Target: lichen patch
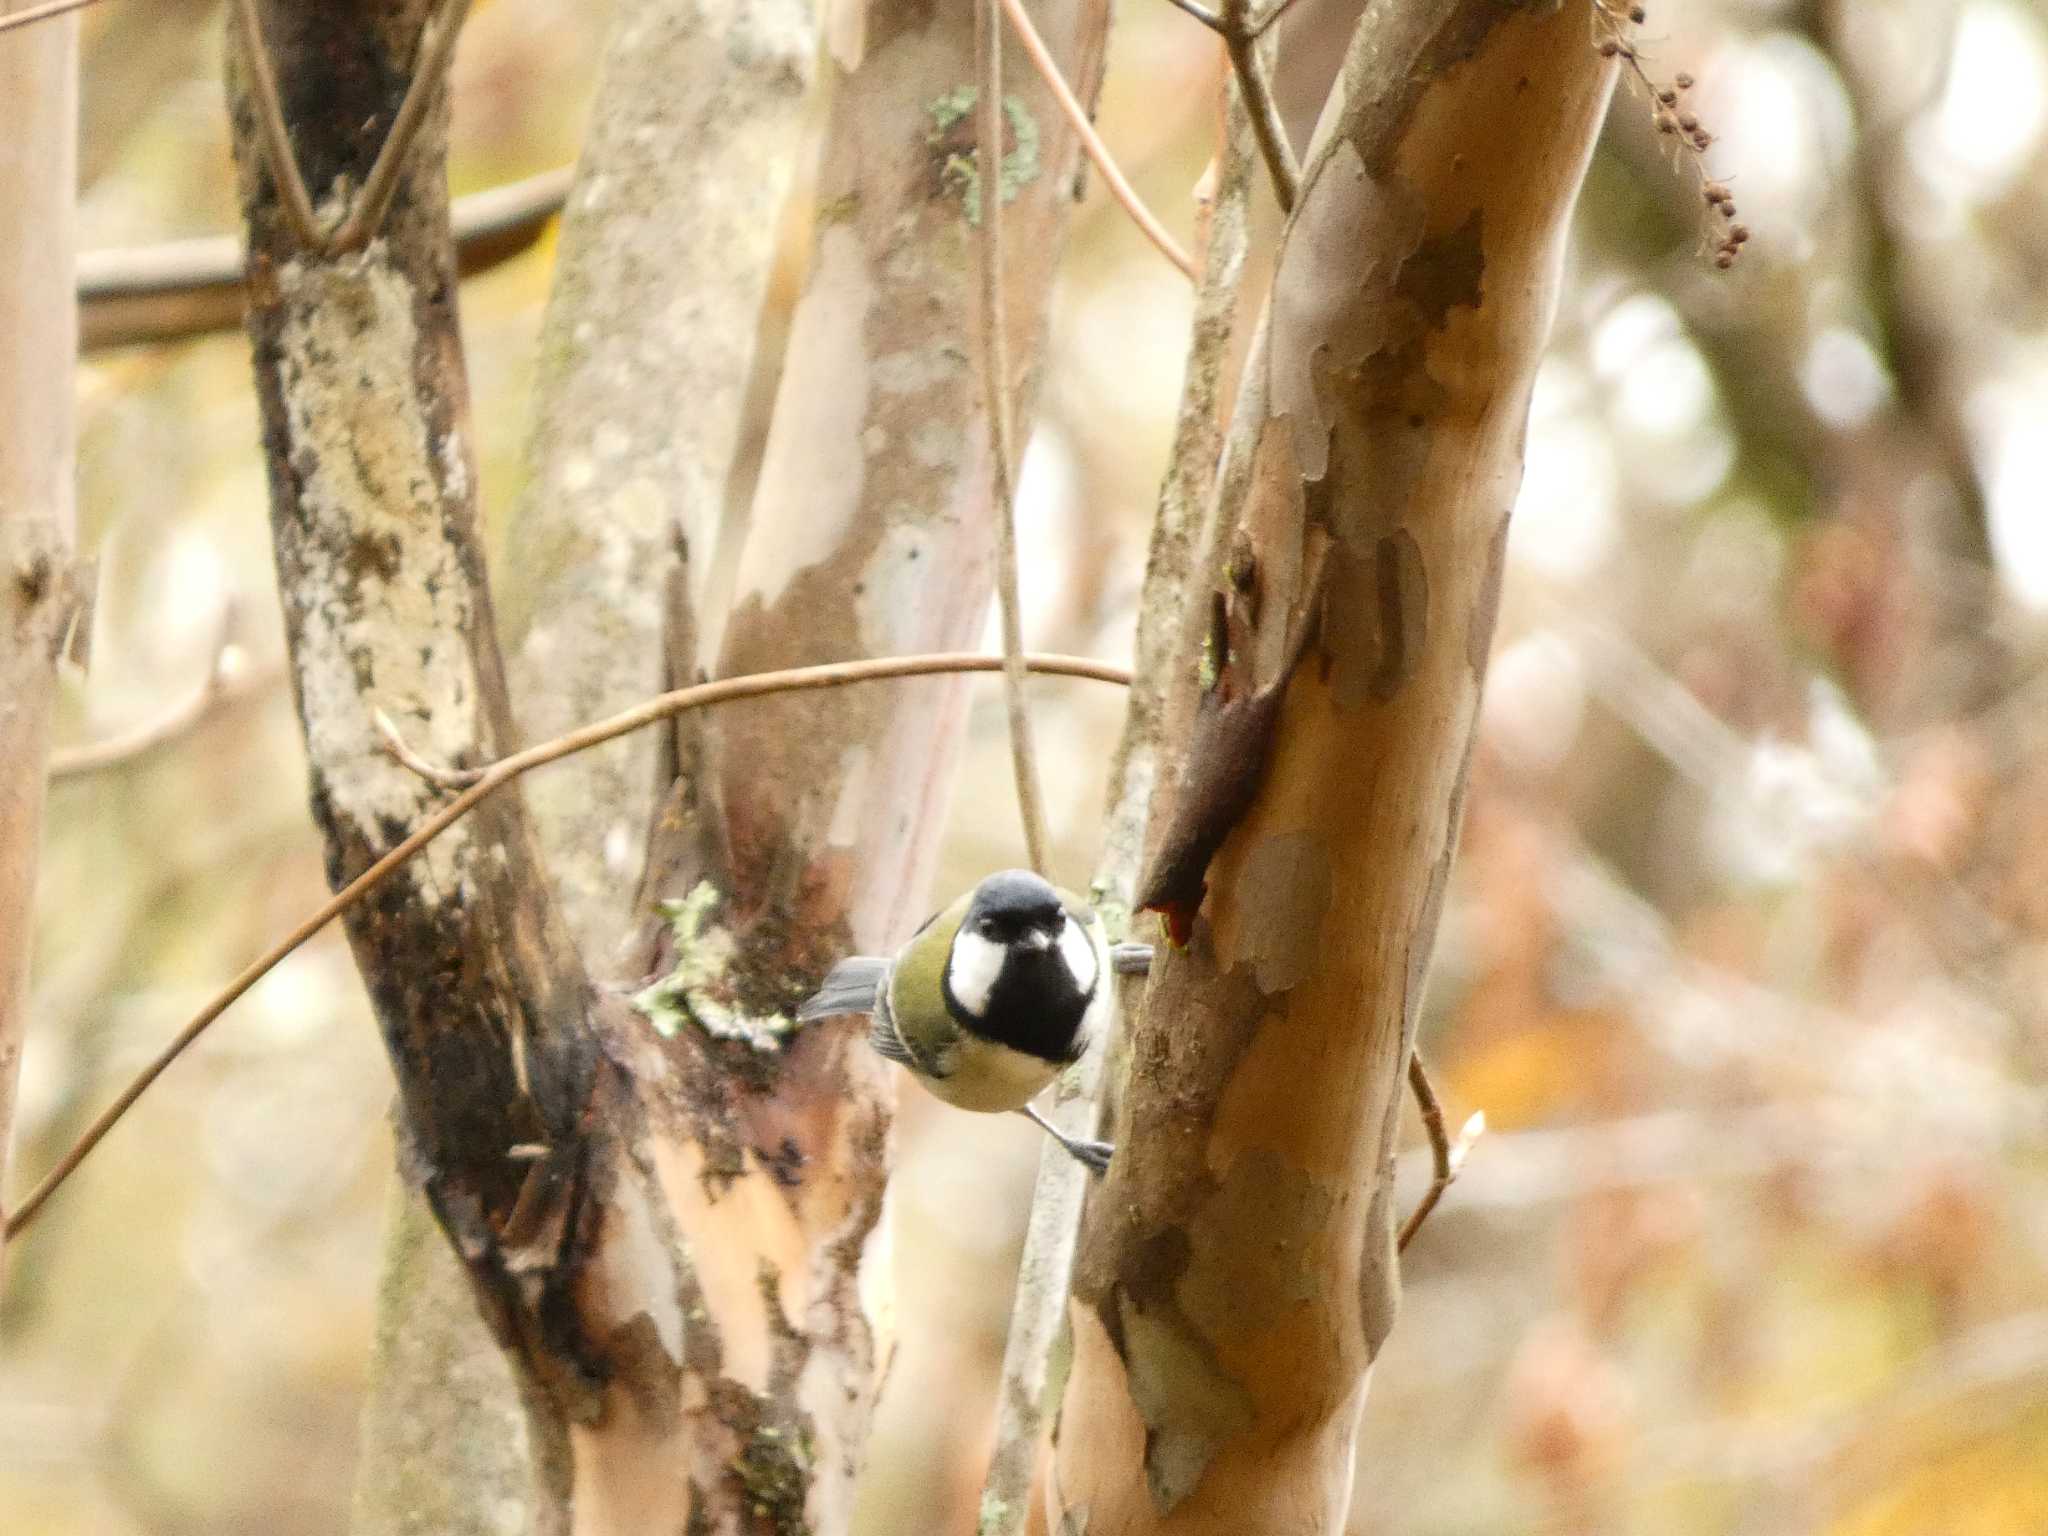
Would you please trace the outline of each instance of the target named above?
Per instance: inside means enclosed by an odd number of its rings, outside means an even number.
[[[335,812],[372,848],[388,841],[388,828],[415,822],[443,793],[391,760],[378,744],[369,711],[383,708],[421,756],[448,764],[472,762],[478,756],[482,727],[470,658],[458,639],[474,624],[468,579],[447,524],[447,501],[467,494],[467,457],[434,442],[417,377],[419,343],[412,286],[375,243],[360,255],[324,263],[285,262],[276,275],[285,311],[278,333],[278,372],[289,463],[300,484],[284,598],[301,613],[296,654],[308,752]],[[427,848],[409,872],[401,872],[429,901],[462,895],[473,840],[459,827]]]

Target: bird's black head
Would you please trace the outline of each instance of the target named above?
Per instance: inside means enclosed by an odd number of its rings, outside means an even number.
[[[1084,928],[1070,916],[1058,890],[1029,871],[1013,870],[990,876],[978,886],[953,941],[943,980],[947,1008],[967,1032],[1057,1063],[1074,1059],[1085,1045],[1080,1032],[1100,979],[1101,965]]]
[[[1036,932],[1055,939],[1061,930],[1064,911],[1058,890],[1029,870],[1005,870],[989,876],[977,887],[961,927],[997,945],[1011,945]]]

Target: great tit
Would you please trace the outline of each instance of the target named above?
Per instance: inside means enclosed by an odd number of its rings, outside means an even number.
[[[1111,1144],[1067,1137],[1029,1103],[1081,1054],[1106,1024],[1114,1004],[1113,959],[1100,918],[1086,903],[1026,870],[994,873],[925,922],[891,958],[856,956],[839,961],[797,1013],[799,1022],[850,1013],[871,1014],[870,1044],[880,1055],[905,1067],[936,1097],[963,1110],[1024,1113],[1088,1168],[1100,1174],[1108,1166]]]

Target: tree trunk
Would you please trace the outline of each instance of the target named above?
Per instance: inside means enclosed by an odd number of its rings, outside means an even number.
[[[1354,1441],[1371,1365],[1398,1307],[1391,1190],[1401,1085],[1459,819],[1463,778],[1497,602],[1531,384],[1551,315],[1569,215],[1612,82],[1594,49],[1583,4],[1509,6],[1498,0],[1373,0],[1310,155],[1276,275],[1264,344],[1251,363],[1232,427],[1211,585],[1191,608],[1184,665],[1199,680],[1172,718],[1185,756],[1141,894],[1184,943],[1164,950],[1135,1030],[1115,1163],[1087,1216],[1073,1298],[1074,1361],[1044,1495],[1053,1531],[1338,1531],[1349,1501]]]
[[[634,703],[668,684],[664,603],[671,582],[705,563],[717,520],[816,53],[815,20],[803,0],[621,0],[564,222],[541,343],[527,481],[505,544],[513,612],[505,627],[515,707],[526,740],[541,739]],[[403,1192],[393,1210],[353,1520],[358,1536],[500,1531],[531,1503],[528,1452],[515,1380],[470,1301],[467,1284],[416,1196]],[[657,733],[647,732],[569,761],[531,785],[535,830],[587,965],[599,976],[615,971],[659,790]]]
[[[5,1173],[26,1017],[34,906],[51,719],[60,657],[78,608],[71,561],[74,500],[74,373],[77,344],[74,286],[78,42],[75,16],[0,35],[0,103],[6,103],[0,138],[0,345],[0,1176]],[[21,8],[0,0],[0,15]]]
[[[859,1257],[879,1210],[889,1116],[885,1077],[850,1025],[794,1030],[788,1013],[842,949],[898,937],[923,896],[962,705],[933,701],[937,686],[842,695],[810,709],[759,703],[677,732],[680,779],[659,827],[654,888],[673,899],[658,948],[666,974],[628,1007],[593,986],[548,884],[520,798],[499,795],[352,913],[348,929],[398,1076],[406,1174],[424,1193],[523,1384],[534,1467],[533,1526],[549,1532],[843,1530],[874,1384],[874,1347],[855,1292]],[[358,254],[310,253],[290,233],[239,56],[232,102],[252,256],[250,328],[271,473],[274,541],[317,816],[337,883],[403,834],[441,795],[382,752],[372,720],[382,710],[424,757],[459,767],[498,755],[509,717],[476,531],[437,116],[430,114],[382,231]],[[879,5],[839,87],[817,261],[795,328],[735,611],[719,628],[723,671],[971,640],[989,593],[983,425],[966,336],[970,213],[982,182],[949,134],[963,125],[972,18],[926,7]],[[324,213],[361,182],[404,94],[424,0],[329,10],[266,0],[261,15],[289,136]],[[1014,198],[1011,342],[1027,384],[1077,169],[1077,147],[1036,84],[1018,80],[1006,110],[1018,143],[992,184]],[[1088,89],[1099,75],[1106,8],[1097,0],[1057,0],[1040,21]],[[669,580],[672,674],[694,672],[688,582]]]

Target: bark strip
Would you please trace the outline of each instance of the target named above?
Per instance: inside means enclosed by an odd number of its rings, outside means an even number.
[[[1162,743],[1164,700],[1204,511],[1210,505],[1220,441],[1219,411],[1240,279],[1248,250],[1248,219],[1254,149],[1250,122],[1234,85],[1228,87],[1211,207],[1204,220],[1202,262],[1176,428],[1156,511],[1138,609],[1132,686],[1123,729],[1111,767],[1103,845],[1090,895],[1114,943],[1126,937]],[[979,1511],[978,1536],[1010,1536],[1024,1529],[1053,1401],[1050,1365],[1065,1322],[1065,1305],[1090,1176],[1050,1138],[1041,1153],[999,1384],[995,1447]],[[1122,1052],[1121,1036],[1102,1041],[1061,1083],[1051,1115],[1068,1135],[1100,1140],[1111,1108],[1103,1091]]]
[[[78,26],[76,17],[63,17],[0,36],[0,100],[9,104],[7,131],[0,141],[0,334],[0,1176],[5,1173],[29,997],[28,980],[51,722],[59,663],[78,602],[72,563],[75,439],[72,378],[78,346],[73,288],[77,124]],[[0,0],[0,15],[23,8]]]
[[[1150,880],[1187,940],[1163,955],[1135,1029],[1115,1163],[1085,1222],[1072,1306],[1075,1352],[1047,1494],[1051,1530],[1221,1532],[1341,1529],[1349,1498],[1354,1437],[1372,1360],[1395,1320],[1392,1154],[1404,1071],[1458,824],[1465,765],[1491,634],[1531,384],[1551,315],[1569,215],[1612,82],[1577,4],[1378,0],[1368,6],[1303,174],[1301,199],[1284,238],[1269,313],[1233,425],[1211,578],[1192,603],[1187,656],[1201,692],[1178,738],[1185,757]]]

